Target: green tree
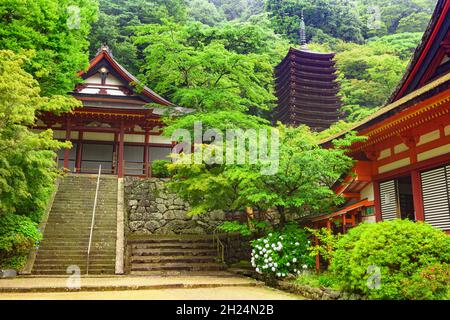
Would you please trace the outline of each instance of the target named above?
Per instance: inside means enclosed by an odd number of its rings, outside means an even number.
[[[22,55],[15,54],[11,51],[0,50],[0,214],[15,213],[32,217],[35,222],[39,222],[40,217],[46,205],[48,191],[52,186],[57,174],[54,163],[55,151],[68,145],[52,139],[52,131],[48,130],[40,133],[35,133],[28,128],[35,123],[37,114],[44,111],[57,113],[70,111],[75,107],[80,106],[80,102],[70,97],[60,96],[44,97],[40,96],[40,89],[37,82],[30,74],[23,70],[23,66],[29,63],[30,59]]]
[[[280,215],[280,223],[282,227],[286,223],[288,214],[301,215],[327,211],[334,205],[338,204],[340,200],[331,189],[331,185],[352,165],[352,159],[345,154],[346,150],[350,143],[356,139],[352,134],[343,139],[335,142],[335,148],[329,149],[323,149],[318,146],[319,138],[304,126],[297,128],[290,128],[280,127],[279,167],[271,174],[265,174],[261,169],[271,163],[259,163],[255,165],[219,164],[191,164],[180,162],[176,162],[169,166],[174,173],[172,188],[192,204],[191,214],[200,214],[214,209],[233,210],[242,210],[248,207],[267,209],[276,207]],[[223,152],[224,149],[218,148],[215,152]],[[249,145],[247,141],[247,151]]]
[[[71,97],[61,96],[44,97],[40,96],[40,89],[37,81],[23,69],[24,65],[29,65],[31,58],[16,54],[9,50],[0,50],[0,268],[11,268],[20,269],[26,261],[25,257],[28,251],[41,237],[37,228],[48,202],[56,178],[59,174],[55,167],[55,151],[63,147],[69,147],[70,143],[63,143],[53,140],[51,129],[37,134],[28,128],[34,125],[38,114],[42,112],[50,112],[57,113],[70,111],[75,107],[80,106],[80,102]]]
[[[307,26],[307,36],[308,40],[318,33],[324,34],[347,41],[361,43],[363,40],[362,29],[362,25],[355,9],[350,2],[346,1],[310,0],[267,0],[267,9],[272,19],[275,32],[286,35],[290,41],[294,43],[299,43],[300,14],[303,9],[305,21]]]
[[[101,45],[106,44],[111,48],[114,55],[118,57],[121,63],[131,72],[136,74],[139,70],[140,49],[134,45],[131,38],[134,34],[135,28],[141,25],[162,23],[163,19],[170,19],[177,22],[186,22],[186,7],[183,0],[99,0],[99,20],[93,25],[90,37],[90,55],[94,56]]]
[[[262,110],[269,110],[274,106],[275,98],[273,94],[273,66],[274,56],[279,55],[274,44],[269,42],[278,39],[271,32],[258,25],[242,24],[230,25],[223,28],[212,28],[199,23],[189,23],[185,25],[179,25],[167,21],[162,25],[152,24],[139,28],[136,44],[144,47],[145,63],[142,68],[145,82],[158,92],[166,96],[177,104],[203,112],[218,110],[250,111],[256,115]],[[249,33],[253,37],[246,37]]]
[[[63,94],[72,90],[75,84],[80,81],[76,73],[86,67],[88,63],[88,56],[87,52],[88,44],[87,37],[90,30],[90,24],[95,20],[97,13],[97,3],[92,0],[2,0],[0,4],[0,50],[10,49],[17,53],[24,49],[35,49],[35,55],[24,67],[40,83],[42,95]]]
[[[224,12],[220,10],[212,3],[207,0],[189,0],[187,3],[187,11],[189,18],[207,25],[212,26],[224,21],[225,21],[225,17]]]

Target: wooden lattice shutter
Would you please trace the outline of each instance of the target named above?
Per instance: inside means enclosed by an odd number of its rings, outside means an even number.
[[[421,173],[423,199],[424,213],[425,221],[435,227],[445,230],[450,230],[450,207],[449,203],[450,187],[450,166],[448,166],[426,171]]]
[[[380,191],[381,213],[382,218],[384,221],[396,219],[397,218],[398,204],[397,189],[395,180],[389,180],[379,184]]]

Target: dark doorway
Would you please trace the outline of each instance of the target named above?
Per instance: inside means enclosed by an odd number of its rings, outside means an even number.
[[[414,208],[413,196],[412,187],[411,176],[406,176],[397,179],[398,197],[399,203],[400,219],[406,219],[413,220],[415,219]]]

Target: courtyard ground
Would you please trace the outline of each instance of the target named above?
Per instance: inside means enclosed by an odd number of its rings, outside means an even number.
[[[250,299],[263,300],[288,300],[303,299],[302,297],[283,292],[266,286],[262,283],[250,278],[229,275],[225,276],[170,276],[138,277],[126,276],[104,277],[82,277],[78,280],[66,277],[21,277],[13,279],[0,279],[0,300],[33,299],[80,299],[85,300],[122,299],[151,300],[155,299],[170,300],[246,300]],[[68,290],[68,286],[78,286],[79,289]]]

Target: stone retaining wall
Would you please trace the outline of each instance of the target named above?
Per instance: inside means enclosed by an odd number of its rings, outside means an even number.
[[[211,234],[215,228],[226,220],[224,212],[217,210],[209,213],[191,217],[187,216],[187,213],[190,208],[189,204],[184,201],[175,194],[169,191],[166,185],[169,179],[156,178],[142,179],[130,177],[125,177],[125,203],[128,220],[128,232],[135,234],[158,234],[163,235],[186,234]]]

